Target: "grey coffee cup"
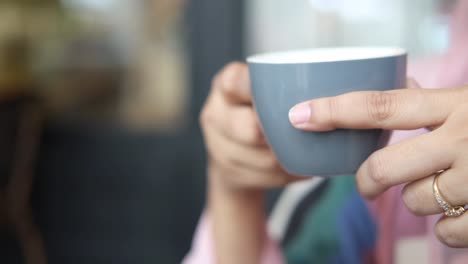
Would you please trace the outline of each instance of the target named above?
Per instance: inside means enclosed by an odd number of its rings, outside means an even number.
[[[355,173],[359,167],[373,152],[377,150],[388,133],[381,130],[359,130],[341,129],[330,132],[306,132],[295,129],[289,121],[288,116],[289,110],[298,103],[317,98],[333,96],[354,91],[367,90],[376,90],[380,91],[401,88],[405,87],[406,73],[406,52],[399,48],[367,47],[349,47],[347,48],[333,48],[283,52],[255,55],[248,58],[254,104],[267,140],[284,169],[291,174],[309,176],[330,176],[350,174]]]

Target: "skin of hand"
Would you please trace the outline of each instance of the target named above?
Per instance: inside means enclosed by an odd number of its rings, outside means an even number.
[[[215,246],[218,263],[259,263],[266,236],[266,220],[263,196],[266,189],[285,185],[291,182],[302,179],[301,177],[290,175],[283,170],[274,154],[266,142],[255,111],[252,104],[249,75],[247,65],[240,63],[231,63],[218,73],[213,81],[211,91],[200,116],[200,121],[209,157],[208,172],[208,211],[213,222]]]
[[[405,204],[415,215],[426,215],[439,214],[444,212],[435,200],[432,186],[435,172],[445,170],[437,181],[440,191],[444,198],[453,206],[464,206],[468,204],[468,87],[445,89],[420,89],[413,80],[408,80],[408,88],[382,92],[372,91],[360,91],[327,98],[321,98],[301,103],[293,107],[289,114],[290,121],[296,128],[307,131],[330,131],[338,128],[365,129],[408,130],[422,128],[429,128],[431,132],[399,143],[388,146],[373,153],[359,168],[356,177],[358,187],[362,195],[368,198],[374,198],[392,186],[406,184],[402,194]],[[468,213],[455,217],[442,217],[435,226],[435,232],[441,242],[451,247],[468,247]]]

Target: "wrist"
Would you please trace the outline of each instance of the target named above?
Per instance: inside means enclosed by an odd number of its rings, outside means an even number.
[[[229,199],[244,200],[263,200],[265,189],[260,188],[256,188],[245,186],[233,182],[228,178],[236,177],[236,175],[226,175],[230,173],[233,173],[218,166],[214,164],[210,164],[208,167],[208,189],[210,196],[221,196]]]
[[[213,226],[216,256],[219,263],[258,263],[262,252],[266,233],[266,214],[264,204],[264,189],[259,189],[247,188],[237,184],[233,184],[227,180],[229,175],[223,173],[230,173],[215,167],[209,166],[208,173],[208,209],[213,221]]]

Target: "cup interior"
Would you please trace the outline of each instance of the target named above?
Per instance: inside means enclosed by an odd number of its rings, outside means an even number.
[[[343,47],[341,48],[321,48],[317,49],[301,50],[278,52],[260,54],[248,57],[246,61],[250,63],[273,64],[289,64],[308,63],[331,62],[338,61],[361,60],[400,56],[406,54],[405,49],[390,47]]]

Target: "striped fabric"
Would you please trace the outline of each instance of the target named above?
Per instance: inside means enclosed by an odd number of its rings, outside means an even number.
[[[288,263],[341,263],[358,264],[371,257],[376,241],[376,226],[364,200],[358,194],[353,176],[342,176],[323,181],[317,188],[309,192],[307,196],[297,205],[297,209],[291,217],[290,224],[283,240],[284,252]]]

